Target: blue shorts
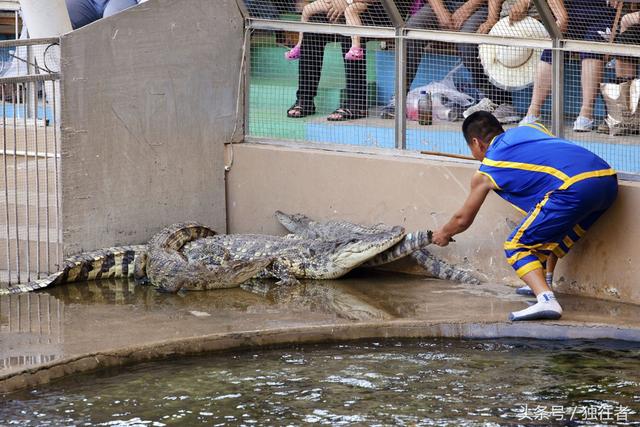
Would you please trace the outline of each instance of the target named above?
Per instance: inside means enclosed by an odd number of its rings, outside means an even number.
[[[575,183],[565,190],[555,190],[551,192],[531,210],[518,226],[511,233],[504,245],[505,253],[509,263],[520,277],[535,269],[545,267],[548,256],[553,253],[561,259],[595,222],[613,203],[617,195],[618,188],[616,175],[590,178]]]

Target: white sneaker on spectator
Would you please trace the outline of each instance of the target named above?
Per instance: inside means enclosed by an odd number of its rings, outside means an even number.
[[[476,104],[470,107],[463,112],[463,117],[466,118],[470,115],[478,111],[485,111],[493,113],[498,106],[494,103],[488,98],[483,98]]]
[[[521,126],[535,123],[540,121],[540,118],[536,116],[532,115],[527,115],[521,120],[520,121],[518,125]]]
[[[520,120],[520,116],[517,112],[515,108],[510,104],[505,103],[499,105],[493,112],[494,116],[497,118],[500,123],[505,124],[518,122]]]
[[[583,116],[578,116],[575,121],[573,126],[573,130],[577,132],[589,132],[593,130],[594,126],[594,120],[588,118]]]

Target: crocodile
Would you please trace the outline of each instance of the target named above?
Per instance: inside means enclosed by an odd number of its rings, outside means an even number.
[[[382,252],[363,264],[362,267],[375,267],[392,262],[410,255],[415,261],[429,273],[437,278],[469,284],[480,284],[481,280],[468,271],[462,269],[437,257],[427,250],[426,246],[432,243],[432,230],[409,233],[399,242],[388,250]],[[338,220],[325,222],[317,222],[302,214],[289,214],[276,210],[275,217],[287,230],[298,235],[314,238],[330,238],[345,233],[377,233],[385,224],[377,224],[369,227]]]
[[[277,278],[280,284],[297,284],[299,279],[334,279],[342,276],[378,254],[392,247],[405,237],[404,228],[397,226],[392,227],[379,225],[376,233],[336,233],[328,238],[311,238],[306,235],[289,234],[283,237],[257,234],[217,235],[195,240],[185,244],[181,251],[190,263],[202,264],[213,267],[223,261],[221,253],[231,260],[251,261],[265,256],[273,258],[273,262],[256,277],[261,278]]]
[[[296,284],[298,278],[327,279],[340,277],[376,255],[390,248],[405,237],[403,227],[390,227],[382,224],[364,229],[370,229],[365,233],[344,233],[333,235],[334,239],[315,239],[291,234],[283,237],[245,234],[229,235],[217,235],[213,230],[196,223],[180,223],[167,227],[153,237],[147,245],[113,247],[85,253],[67,259],[61,270],[45,278],[21,285],[0,289],[0,294],[19,293],[43,288],[62,283],[107,278],[133,277],[140,282],[148,282],[163,291],[176,292],[181,289],[190,290],[214,289],[235,286],[253,277],[276,277],[284,284]]]
[[[302,214],[288,214],[281,211],[275,211],[275,218],[289,231],[297,235],[317,239],[333,239],[346,234],[353,235],[371,235],[383,231],[387,226],[381,223],[370,226],[364,226],[344,221],[337,221],[317,222]],[[392,262],[409,255],[413,252],[427,246],[432,243],[432,232],[428,230],[405,234],[404,238],[392,247],[384,251],[362,264],[363,267],[374,267]]]
[[[118,246],[86,252],[66,259],[61,270],[41,279],[0,289],[0,295],[22,293],[64,283],[78,282],[114,278],[134,278],[137,283],[150,283],[162,290],[171,291],[182,288],[197,290],[236,286],[254,276],[272,262],[271,258],[257,259],[247,262],[226,261],[212,269],[202,265],[188,263],[179,251],[186,242],[214,235],[214,231],[202,225],[193,222],[170,225],[158,233],[145,245]]]

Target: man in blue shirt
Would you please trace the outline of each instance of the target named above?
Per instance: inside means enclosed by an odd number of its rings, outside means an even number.
[[[561,317],[562,310],[550,288],[556,261],[565,255],[599,217],[611,206],[617,195],[617,173],[602,159],[586,149],[554,136],[541,124],[529,124],[505,131],[495,117],[488,112],[480,111],[469,116],[463,123],[462,130],[474,158],[483,162],[471,182],[471,191],[464,204],[443,227],[433,233],[433,242],[440,246],[446,246],[453,235],[463,232],[470,226],[490,190],[494,191],[526,216],[503,243],[507,260],[527,286],[522,288],[534,292],[538,302],[524,310],[510,313],[509,320],[556,319]]]

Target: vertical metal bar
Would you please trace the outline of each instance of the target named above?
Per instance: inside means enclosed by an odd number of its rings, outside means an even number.
[[[550,35],[552,39],[562,39],[562,33],[557,25],[556,20],[553,13],[550,8],[546,0],[533,0],[537,10],[544,25]]]
[[[60,148],[58,145],[58,130],[56,117],[59,113],[56,99],[56,84],[60,81],[52,81],[52,113],[54,137],[54,172],[55,176],[54,181],[54,186],[56,209],[56,262],[58,267],[60,267],[62,263],[60,251],[62,242],[62,234],[60,204],[60,197],[61,197],[59,184],[60,180],[59,173],[59,163],[61,159],[60,152]],[[47,116],[45,107],[45,124],[46,126]],[[46,90],[44,95],[46,99]]]
[[[2,92],[2,169],[4,173],[4,202],[6,218],[5,217],[7,228],[7,234],[5,234],[7,241],[7,282],[11,285],[11,246],[9,242],[9,178],[7,174],[7,109],[4,90],[5,85],[0,85],[0,92]]]
[[[237,0],[236,3],[239,10],[242,16],[245,20],[249,18],[250,16],[248,9],[246,6],[244,1],[242,0]]]
[[[392,0],[381,0],[381,2],[390,19],[392,23],[395,28],[402,28],[404,25],[404,20],[399,11],[396,5],[396,2]]]
[[[19,228],[18,205],[18,178],[17,171],[18,167],[17,162],[17,113],[19,109],[17,105],[15,95],[17,91],[17,83],[12,85],[13,92],[12,96],[13,104],[13,123],[14,159],[14,190],[15,234],[16,241],[15,243],[16,249],[17,283],[21,282],[20,274],[21,270],[20,263],[20,251]]]
[[[36,187],[35,191],[36,197],[36,241],[37,245],[36,254],[36,262],[37,278],[40,279],[41,268],[40,255],[41,245],[40,234],[41,236],[40,215],[40,179],[39,158],[38,154],[39,150],[38,138],[36,133],[34,141],[34,149],[36,154],[35,159],[36,181],[35,179]]]
[[[28,153],[29,149],[28,144],[28,133],[26,123],[26,106],[24,103],[23,114],[25,123],[24,130],[24,142],[25,150],[24,154],[25,168],[25,177],[26,207],[26,252],[27,274],[27,281],[31,280],[30,274],[31,270],[30,257],[30,203],[29,180],[29,158]]]
[[[45,205],[46,227],[46,249],[45,253],[46,259],[46,269],[47,273],[50,273],[50,230],[49,191],[49,150],[47,134],[45,125],[44,130],[44,145],[45,167]],[[37,128],[38,120],[38,106],[36,82],[34,82],[34,103],[36,107],[35,112],[34,121],[36,140],[38,132]],[[43,109],[46,110],[46,101],[44,93],[46,92],[46,84],[43,83]]]
[[[406,40],[404,36],[404,30],[400,28],[396,29],[395,48],[395,72],[396,76],[395,95],[395,137],[396,149],[406,150],[406,96],[407,90],[406,71]]]
[[[0,85],[0,91],[2,95],[3,127],[3,167],[5,187],[5,194],[4,201],[5,199],[6,229],[6,244],[7,260],[8,284],[12,283],[10,252],[10,229],[9,206],[8,182],[7,163],[7,133],[6,112],[5,89],[5,85]]]
[[[564,138],[564,120],[565,116],[564,111],[564,53],[562,49],[562,41],[558,39],[553,39],[552,64],[552,120],[551,124],[553,133],[560,138]]]
[[[251,60],[252,56],[251,51],[251,40],[252,30],[250,26],[245,29],[244,44],[244,70],[240,70],[243,76],[244,94],[243,93],[244,104],[244,137],[249,133],[250,125],[250,103],[251,77],[250,79],[251,71]]]

